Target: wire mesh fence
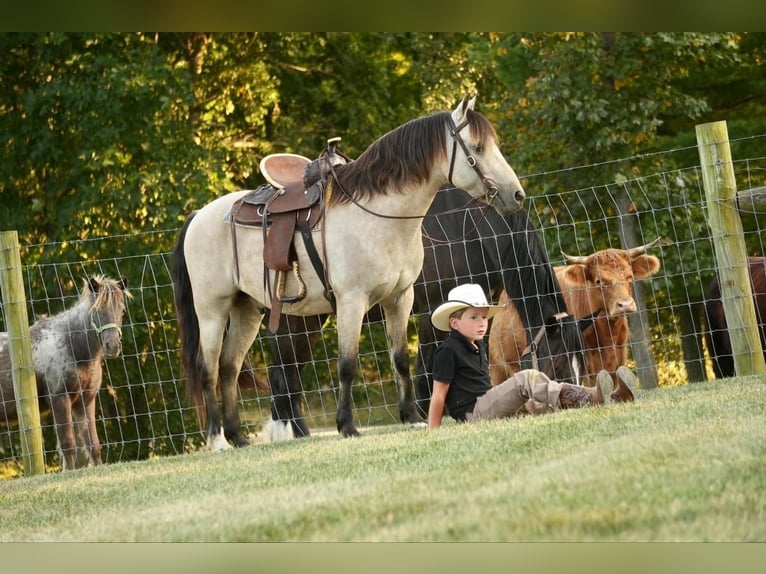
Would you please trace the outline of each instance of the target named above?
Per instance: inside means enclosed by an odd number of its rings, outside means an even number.
[[[661,236],[661,245],[651,250],[662,261],[659,272],[633,285],[648,323],[648,345],[660,386],[680,385],[712,378],[713,373],[705,338],[704,296],[717,271],[709,230],[696,146],[546,173],[532,174],[521,179],[528,194],[527,209],[553,265],[564,265],[562,251],[572,255],[586,255],[600,249],[645,244]],[[97,424],[105,463],[175,455],[200,448],[204,443],[196,409],[187,393],[180,358],[170,265],[177,228],[135,235],[71,240],[43,245],[24,245],[22,235],[22,261],[36,260],[23,268],[30,321],[61,312],[76,301],[84,278],[95,274],[127,278],[132,296],[123,322],[123,356],[104,361],[104,378],[97,402]],[[388,355],[383,319],[369,316],[360,333],[359,374],[353,388],[353,412],[359,426],[399,424],[396,382]],[[336,332],[332,317],[320,325],[312,325],[306,330],[317,339],[308,362],[300,364],[304,407],[310,429],[334,429],[338,393]],[[273,359],[264,325],[248,357],[240,384],[240,409],[244,428],[255,442],[271,410],[267,367]],[[766,158],[757,155],[765,136],[753,136],[730,141],[739,190],[766,186]],[[21,456],[18,427],[0,425],[0,477],[18,475]],[[749,256],[765,255],[766,214],[742,216]],[[45,454],[49,467],[58,468],[53,420],[49,414],[42,417]],[[482,262],[476,260],[468,273],[444,265],[436,281],[475,281]],[[418,309],[411,319],[411,361],[414,374],[418,346],[417,323],[427,309]],[[0,312],[0,331],[6,331],[6,317]],[[470,238],[456,239],[455,250]],[[427,301],[431,309],[442,301]],[[295,334],[288,339],[298,344]]]

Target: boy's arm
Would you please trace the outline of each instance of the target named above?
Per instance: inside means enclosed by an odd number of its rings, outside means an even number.
[[[441,426],[441,422],[444,411],[447,393],[449,389],[449,384],[440,381],[434,380],[432,394],[430,402],[428,417],[428,425],[429,429],[437,428]]]

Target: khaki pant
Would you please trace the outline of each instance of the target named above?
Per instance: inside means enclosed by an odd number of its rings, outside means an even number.
[[[536,370],[530,369],[521,371],[499,385],[494,387],[478,399],[472,413],[467,413],[466,417],[468,421],[509,417],[518,415],[531,414],[542,414],[557,411],[561,408],[559,396],[563,384],[551,380],[543,373]]]

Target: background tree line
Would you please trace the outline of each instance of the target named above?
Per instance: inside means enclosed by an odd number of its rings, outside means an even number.
[[[694,142],[694,124],[715,119],[728,119],[732,131],[762,132],[765,34],[757,33],[435,33],[280,33],[218,34],[190,33],[78,34],[0,34],[0,190],[3,196],[0,226],[17,229],[28,244],[175,227],[189,211],[227,190],[261,184],[257,166],[263,154],[285,151],[316,155],[328,137],[342,135],[344,151],[355,157],[380,134],[416,116],[453,106],[466,92],[478,92],[480,109],[497,125],[505,153],[520,175],[603,162]],[[530,194],[545,193],[570,183],[555,177]],[[604,181],[617,179],[620,166],[607,168]]]
[[[188,213],[228,190],[260,186],[259,159],[271,152],[293,152],[316,157],[329,137],[342,136],[342,150],[354,158],[383,133],[417,116],[453,107],[467,93],[479,93],[477,107],[495,123],[506,157],[526,182],[531,211],[542,222],[586,221],[598,198],[587,198],[563,212],[549,198],[565,190],[604,186],[618,197],[614,209],[629,209],[636,178],[697,163],[694,126],[705,121],[728,120],[731,136],[764,133],[766,33],[249,33],[29,33],[0,35],[0,229],[18,229],[26,264],[95,260],[105,256],[95,238],[111,236],[109,258],[169,252],[175,235],[145,231],[175,231]],[[583,253],[609,245],[615,231],[594,225],[586,236],[567,225],[545,235],[552,259],[562,246]],[[661,308],[700,303],[702,282],[668,283]],[[662,253],[666,268],[698,267],[699,252],[668,249]],[[671,212],[652,214],[652,225],[661,236],[678,236]],[[172,301],[161,301],[142,318],[148,325],[172,314]],[[627,221],[627,230],[619,230],[623,241],[639,241],[640,221]],[[665,191],[649,185],[639,193],[661,198]],[[692,215],[698,232],[705,234],[704,214]],[[690,151],[670,156],[651,152],[688,147]],[[591,166],[583,180],[576,166]]]

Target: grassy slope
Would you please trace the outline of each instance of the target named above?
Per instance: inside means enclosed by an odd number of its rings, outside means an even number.
[[[752,376],[646,392],[639,403],[468,425],[449,424],[433,432],[399,426],[365,429],[360,439],[343,440],[334,434],[274,445],[261,445],[219,454],[199,453],[0,482],[0,541],[626,541],[766,541],[766,381]]]

